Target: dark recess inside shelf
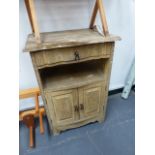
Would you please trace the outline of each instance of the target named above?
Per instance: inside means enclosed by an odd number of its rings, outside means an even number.
[[[51,89],[56,90],[60,88],[62,91],[63,87],[65,90],[67,87],[71,87],[74,85],[81,86],[84,84],[100,81],[104,80],[104,67],[103,62],[107,59],[100,59],[96,60],[92,60],[80,63],[64,65],[61,65],[53,67],[46,68],[39,70],[44,90],[49,89]]]

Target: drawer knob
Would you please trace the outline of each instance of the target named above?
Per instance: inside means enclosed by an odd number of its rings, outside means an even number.
[[[78,51],[76,51],[74,52],[75,58],[76,61],[81,59],[80,58]]]

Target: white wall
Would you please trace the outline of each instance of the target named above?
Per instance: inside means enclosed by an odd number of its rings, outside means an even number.
[[[120,88],[125,85],[125,80],[129,70],[131,64],[134,57],[134,0],[104,0],[105,9],[106,11],[106,15],[110,33],[118,35],[122,38],[122,41],[116,43],[114,58],[112,71],[110,83],[110,90]],[[35,0],[39,26],[40,26],[40,32],[57,31],[71,29],[86,28],[88,27],[94,3],[94,0],[39,0]],[[27,36],[31,31],[29,22],[24,3],[24,0],[20,0],[19,12],[20,14],[20,37],[19,35],[20,43],[19,52],[20,60],[19,58],[20,68],[20,74],[19,72],[20,78],[20,89],[24,89],[38,86],[32,66],[30,57],[28,53],[21,52],[23,51]],[[99,19],[97,19],[96,25],[101,25]]]

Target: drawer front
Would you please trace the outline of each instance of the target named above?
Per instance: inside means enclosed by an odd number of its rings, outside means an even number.
[[[64,48],[54,49],[46,51],[42,51],[34,53],[32,53],[32,56],[34,60],[35,65],[38,67],[46,67],[59,64],[71,63],[81,61],[97,58],[100,58],[109,56],[111,53],[111,44],[107,43],[105,44],[98,44],[88,45],[76,47]]]

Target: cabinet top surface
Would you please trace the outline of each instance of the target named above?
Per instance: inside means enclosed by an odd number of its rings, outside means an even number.
[[[121,37],[110,35],[105,37],[96,30],[88,29],[81,29],[77,30],[71,30],[55,32],[51,32],[41,33],[41,42],[40,44],[36,42],[34,37],[33,34],[28,35],[28,37],[24,51],[27,52],[33,52],[38,51],[51,49],[58,48],[71,47],[75,46],[79,46],[83,45],[100,43],[109,42],[113,42],[121,39],[119,38]]]

